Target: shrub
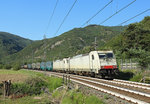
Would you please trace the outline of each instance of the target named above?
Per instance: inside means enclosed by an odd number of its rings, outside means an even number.
[[[86,97],[85,102],[85,104],[104,104],[104,102],[96,97],[97,96],[92,95],[94,96],[90,96]]]
[[[48,81],[48,87],[50,92],[51,92],[55,89],[61,86],[62,84],[62,79],[61,78],[53,77],[46,77]]]
[[[30,87],[30,88],[34,94],[38,94],[42,93],[42,89],[45,89],[47,87],[47,83],[43,80],[37,77],[35,77],[31,79],[28,79],[25,83],[29,85]]]
[[[30,94],[31,92],[30,86],[24,83],[14,83],[16,84],[12,84],[11,87],[11,93],[14,94]]]
[[[0,65],[0,69],[3,69],[3,65],[1,63]]]
[[[70,90],[72,91],[67,92],[62,100],[62,104],[104,104],[104,102],[97,97],[93,95],[91,96],[87,96],[82,93],[83,92],[78,92],[74,90]],[[61,93],[60,95],[62,95]]]
[[[41,94],[42,93],[42,89],[45,88],[46,88],[47,85],[46,82],[45,82],[41,79],[37,77],[33,78],[31,78],[25,81],[27,82],[23,83],[17,83],[12,85],[11,88],[12,89],[11,92],[13,94],[26,94],[31,95],[36,94],[34,95]]]
[[[11,69],[12,68],[11,65],[7,64],[6,65],[5,64],[3,68],[6,69]]]
[[[20,70],[21,68],[20,64],[16,64],[13,66],[13,70]]]
[[[129,80],[132,81],[139,82],[142,78],[142,74],[139,73],[137,74],[134,76],[132,76],[134,77]]]

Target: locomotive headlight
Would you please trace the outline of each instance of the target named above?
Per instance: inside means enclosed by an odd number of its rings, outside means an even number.
[[[101,69],[104,69],[104,66],[101,66]]]

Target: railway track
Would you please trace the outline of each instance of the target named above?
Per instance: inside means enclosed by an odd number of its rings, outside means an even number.
[[[150,104],[150,84],[146,84],[134,82],[121,80],[116,79],[112,80],[107,80],[94,78],[82,76],[74,75],[70,74],[66,74],[70,76],[70,80],[71,80],[77,83],[90,87],[95,89],[112,95],[128,101],[133,103],[142,104]],[[63,77],[64,73],[48,72],[45,73],[53,75],[60,77]]]
[[[142,83],[129,81],[122,80],[118,79],[114,79],[114,81],[119,82],[127,83],[137,85],[150,87],[150,84]]]

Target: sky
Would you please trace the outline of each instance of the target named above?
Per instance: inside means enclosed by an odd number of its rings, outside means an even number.
[[[72,10],[68,16],[60,29],[57,34],[55,34],[58,28],[66,15],[73,4],[75,0],[59,0],[53,16],[50,23],[49,22],[49,20],[51,16],[55,6],[55,4],[57,0],[0,0],[0,31],[4,32],[8,32],[19,36],[33,40],[39,40],[43,39],[43,36],[46,35],[46,38],[50,38],[58,36],[62,34],[63,33],[75,28],[79,28],[84,27],[91,24],[99,24],[110,16],[115,13],[120,9],[127,5],[134,0],[113,0],[111,4],[109,5],[95,17],[85,25],[83,27],[82,25],[97,12],[102,8],[109,2],[112,0],[77,0],[77,1]],[[107,21],[100,25],[109,26],[116,26],[121,23],[130,18],[144,11],[145,10],[150,9],[150,0],[137,0],[127,8],[122,11]],[[129,25],[127,24],[138,22],[142,20],[146,16],[150,16],[150,11],[147,12],[131,20],[124,24],[122,25]]]

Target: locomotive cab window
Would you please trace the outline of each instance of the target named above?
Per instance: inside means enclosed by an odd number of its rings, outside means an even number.
[[[108,58],[113,58],[113,56],[114,58],[113,53],[108,53],[106,54]]]
[[[99,53],[99,57],[100,59],[107,58],[113,58],[113,56],[114,58],[113,53]]]
[[[94,60],[94,55],[92,55],[92,60]]]

